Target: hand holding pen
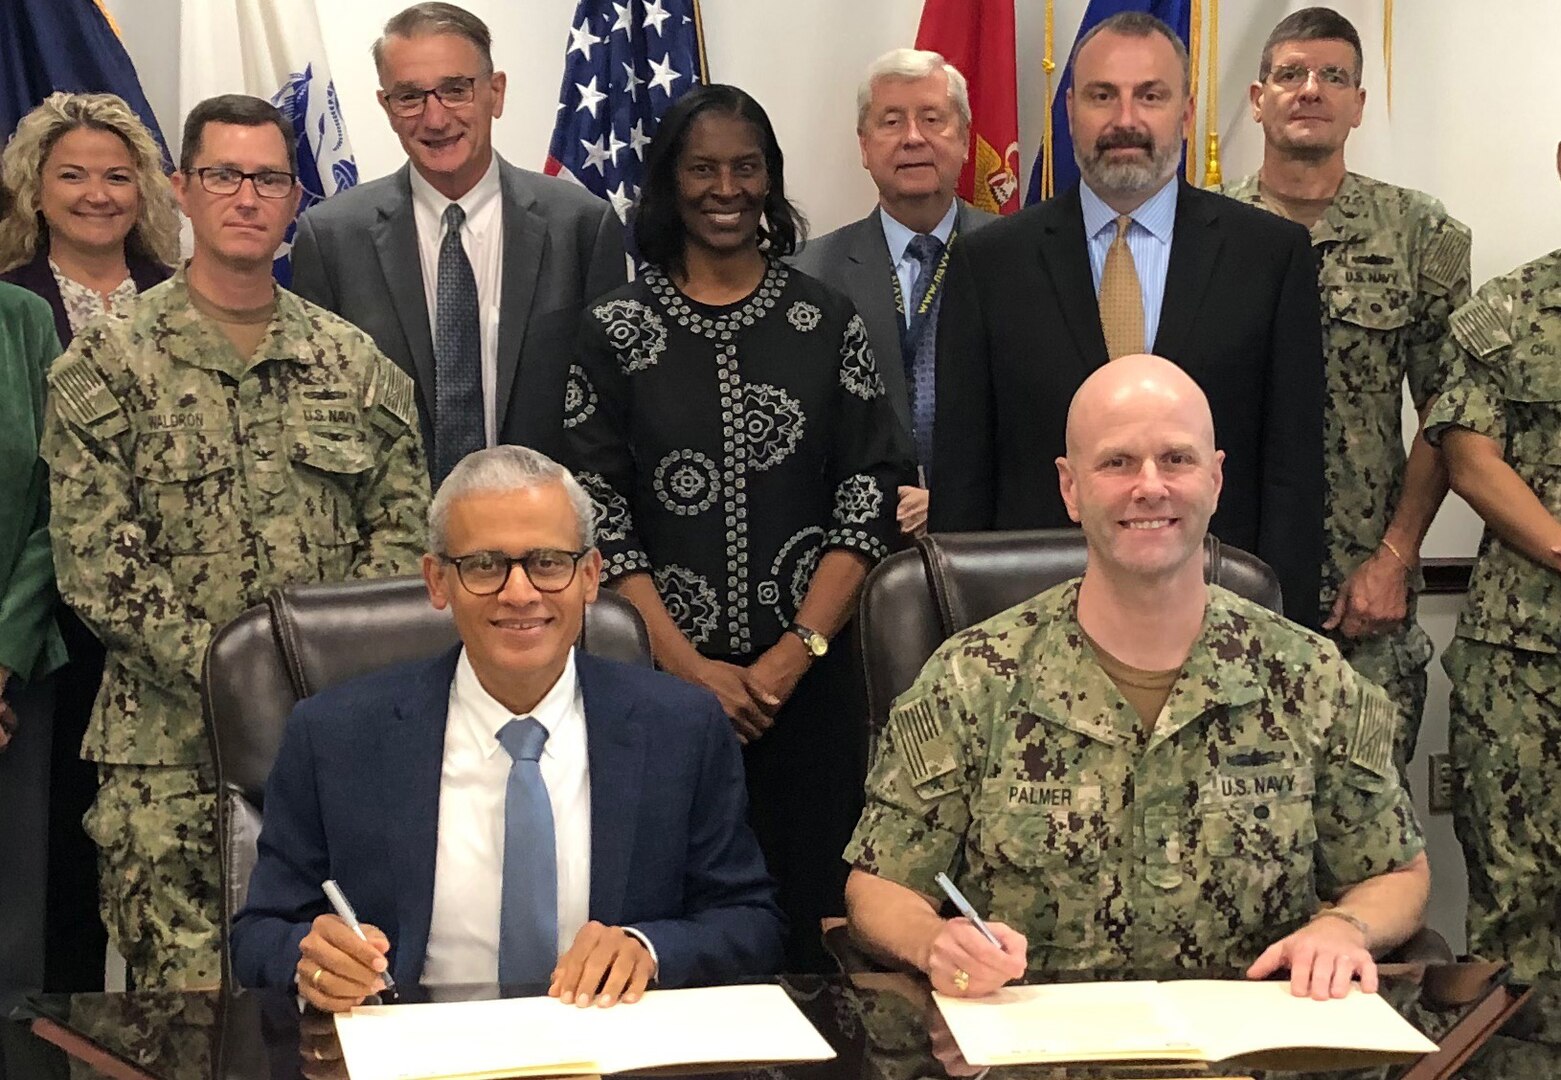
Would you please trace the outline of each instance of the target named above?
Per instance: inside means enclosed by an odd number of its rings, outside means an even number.
[[[1001,923],[984,921],[970,903],[946,875],[939,873],[937,883],[961,913],[961,917],[945,920],[929,949],[926,971],[935,989],[943,993],[964,997],[983,996],[1024,975],[1026,970],[1027,942],[1023,935]]]
[[[299,992],[311,1005],[328,1012],[345,1011],[361,1003],[369,996],[394,989],[395,984],[388,969],[389,940],[376,927],[359,923],[355,913],[335,882],[327,882],[322,886],[336,912],[315,917],[308,933],[302,940],[295,975]]]

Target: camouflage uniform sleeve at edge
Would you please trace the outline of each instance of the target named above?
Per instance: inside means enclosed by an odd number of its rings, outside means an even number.
[[[1406,864],[1425,848],[1422,830],[1393,762],[1393,746],[1403,715],[1380,689],[1360,677],[1340,659],[1333,662],[1329,676],[1338,683],[1326,700],[1329,705],[1320,755],[1316,788],[1319,851],[1332,879],[1345,889]]]
[[[1448,427],[1462,427],[1504,444],[1506,423],[1502,383],[1502,366],[1512,343],[1508,317],[1498,303],[1493,303],[1493,282],[1452,314],[1446,348],[1443,392],[1429,414],[1425,425],[1427,440],[1438,446]]]
[[[1444,347],[1448,338],[1451,313],[1469,301],[1471,286],[1470,254],[1471,232],[1462,223],[1448,216],[1439,204],[1434,205],[1425,230],[1419,287],[1415,297],[1415,309],[1408,342],[1407,371],[1411,397],[1417,410],[1423,412],[1428,402],[1440,389],[1445,373],[1442,369]]]
[[[372,377],[364,407],[380,437],[380,457],[359,497],[358,511],[363,540],[352,571],[354,577],[374,577],[416,573],[425,547],[426,515],[430,497],[429,480],[417,417],[412,378],[376,350],[372,352]]]
[[[952,670],[957,661],[948,644],[929,660],[914,685],[895,701],[888,724],[880,734],[866,784],[866,807],[843,857],[854,866],[929,895],[939,895],[934,879],[938,872],[956,873],[964,838],[971,822],[969,777],[975,766],[971,733],[983,718],[972,715],[968,700],[961,693]]]
[[[40,452],[50,466],[51,538],[59,591],[122,662],[150,681],[180,693],[197,694],[205,650],[215,629],[187,607],[169,572],[149,554],[145,529],[134,503],[135,483],[116,438],[128,431],[128,421],[91,353],[105,342],[103,333],[81,337],[52,368]]]

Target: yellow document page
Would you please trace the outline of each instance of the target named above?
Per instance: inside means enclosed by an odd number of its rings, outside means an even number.
[[[676,1065],[811,1061],[833,1059],[834,1052],[778,985],[753,985],[648,992],[639,1002],[608,1008],[577,1008],[547,997],[389,1006],[360,1007],[335,1017],[345,1063],[353,1080],[472,1080],[540,1075],[587,1075]]]
[[[1287,982],[1196,981],[1085,983],[1006,987],[980,1000],[934,996],[967,1062],[979,1066],[1086,1061],[1221,1061],[1267,1051],[1299,1049],[1365,1052],[1384,1060],[1417,1056],[1437,1049],[1382,998],[1357,991],[1342,999],[1319,1002],[1290,995]]]

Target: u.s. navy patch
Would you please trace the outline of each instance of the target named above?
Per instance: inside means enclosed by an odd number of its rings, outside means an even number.
[[[892,711],[889,722],[895,744],[906,767],[911,783],[918,785],[954,770],[957,764],[950,741],[944,732],[941,721],[928,698],[920,698],[899,706]]]
[[[1355,729],[1349,745],[1349,760],[1379,776],[1388,777],[1394,774],[1393,752],[1394,742],[1400,723],[1400,712],[1382,691],[1373,686],[1363,685]]]

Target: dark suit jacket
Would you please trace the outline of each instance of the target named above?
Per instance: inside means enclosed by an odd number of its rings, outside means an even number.
[[[56,332],[63,348],[68,348],[74,339],[57,282],[48,264],[47,248],[41,242],[33,259],[1,274],[0,279],[20,286],[38,295],[48,302],[52,310]],[[171,270],[150,259],[131,253],[126,260],[130,275],[135,282],[138,292],[143,292],[171,276]]]
[[[610,204],[573,184],[516,168],[499,160],[504,229],[496,398],[498,441],[531,446],[557,458],[561,450],[565,385],[584,305],[627,280],[622,227]],[[414,378],[428,461],[435,461],[432,422],[435,397],[435,365],[407,165],[392,175],[359,186],[317,204],[299,220],[292,251],[293,291],[351,321],[370,335],[381,350]]]
[[[329,910],[319,883],[334,876],[362,919],[382,929],[391,943],[391,970],[398,983],[417,984],[422,973],[432,914],[439,796],[448,695],[459,655],[458,647],[433,660],[401,665],[329,689],[295,707],[267,785],[263,825],[246,907],[235,919],[232,934],[234,972],[244,986],[291,985],[301,942],[313,918]],[[673,677],[576,652],[576,662],[586,715],[591,797],[591,863],[589,916],[605,924],[633,926],[657,948],[661,986],[724,982],[774,972],[781,962],[783,923],[758,845],[746,823],[746,787],[738,743],[714,696]]]
[[[1277,571],[1288,617],[1312,627],[1317,623],[1323,539],[1323,414],[1325,387],[1316,273],[1305,229],[1271,214],[1179,181],[1180,187],[1162,313],[1153,350],[1189,371],[1210,399],[1218,446],[1226,452],[1223,493],[1210,530],[1224,542],[1255,553]],[[952,254],[939,326],[934,472],[939,481],[930,503],[930,528],[935,532],[1068,526],[1053,461],[1064,452],[1066,413],[1075,390],[1107,357],[1084,235],[1081,199],[1076,187],[1054,200],[1028,208],[960,242]]]
[[[895,413],[910,445],[912,438],[909,396],[899,332],[901,317],[896,313],[892,280],[895,271],[884,238],[879,207],[865,218],[809,241],[793,261],[800,270],[840,290],[850,298],[864,322],[877,365]],[[978,209],[960,199],[955,223],[957,233],[964,236],[996,220],[997,216]],[[915,484],[914,473],[902,483]]]

